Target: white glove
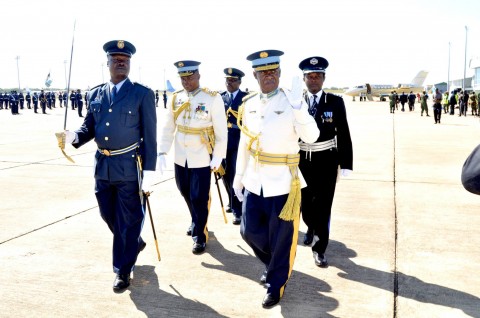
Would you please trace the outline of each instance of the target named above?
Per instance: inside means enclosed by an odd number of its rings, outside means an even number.
[[[341,176],[344,177],[348,177],[352,172],[352,170],[348,169],[341,169],[340,172],[341,172]]]
[[[154,179],[154,175],[155,171],[148,170],[144,170],[143,173],[142,185],[141,188],[144,193],[148,193],[152,192],[153,183]]]
[[[166,168],[166,161],[165,154],[163,153],[159,153],[157,157],[156,166],[156,170],[161,172],[160,173],[163,175],[163,172]]]
[[[55,133],[55,135],[57,139],[58,145],[62,150],[65,149],[65,144],[67,143],[71,144],[75,141],[76,137],[76,133],[66,130],[61,132]]]
[[[76,140],[77,136],[78,135],[74,132],[68,131],[70,130],[65,130],[65,142],[71,144]]]
[[[220,167],[222,160],[222,158],[217,157],[213,156],[213,157],[210,164],[210,168],[215,171]]]
[[[302,100],[303,88],[301,79],[297,76],[296,76],[292,78],[292,87],[290,91],[285,91],[286,96],[289,101],[289,102],[294,109],[300,109],[302,104]]]
[[[240,202],[242,202],[244,198],[243,192],[243,188],[239,189],[240,188],[234,188],[235,195]]]

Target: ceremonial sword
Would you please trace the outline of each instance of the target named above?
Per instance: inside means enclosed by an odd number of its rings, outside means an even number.
[[[155,243],[158,259],[160,262],[161,260],[160,252],[157,240],[155,228],[149,200],[150,192],[146,192],[146,193],[141,189],[142,183],[142,174],[143,170],[142,165],[142,161],[141,157],[139,153],[136,154],[137,172],[137,176],[139,188],[139,194],[142,207],[145,213],[144,204],[144,197],[146,202],[149,215]]]
[[[65,140],[66,136],[65,132],[60,133],[55,133],[60,148],[63,154],[67,159],[73,163],[75,163],[73,159],[69,156],[66,153],[64,149],[65,149]],[[74,40],[74,36],[76,23],[75,19],[74,23],[72,39],[71,54],[70,59],[69,72],[67,88],[67,94],[69,93],[70,89],[70,84],[72,65],[73,58]],[[68,107],[68,99],[67,97],[65,106],[64,127],[64,131],[66,130],[67,117]]]

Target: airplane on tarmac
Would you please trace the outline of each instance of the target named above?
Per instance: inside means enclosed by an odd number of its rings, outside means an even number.
[[[420,92],[421,93],[424,89],[423,84],[429,72],[422,70],[414,77],[411,83],[407,84],[389,85],[375,84],[371,84],[367,83],[363,85],[355,86],[346,90],[343,94],[350,96],[353,96],[353,100],[355,100],[355,96],[365,96],[371,101],[373,100],[372,96],[379,97],[381,101],[386,99],[384,98],[390,95],[391,91],[395,90],[397,94],[404,92],[408,94],[411,90],[414,93]]]

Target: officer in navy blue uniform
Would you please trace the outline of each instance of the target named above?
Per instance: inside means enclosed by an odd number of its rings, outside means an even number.
[[[35,93],[32,96],[33,108],[35,113],[38,113],[38,97],[37,92],[33,92]]]
[[[27,92],[25,98],[25,99],[27,103],[27,108],[30,109],[31,109],[31,97],[30,92]]]
[[[242,78],[245,74],[240,70],[235,68],[225,68],[224,71],[226,79],[225,83],[226,85],[227,91],[220,93],[224,102],[227,119],[228,135],[227,153],[226,158],[223,162],[225,173],[223,177],[223,181],[228,194],[229,209],[226,212],[233,212],[234,217],[232,221],[233,224],[238,225],[241,223],[242,209],[242,204],[235,195],[233,188],[233,180],[235,176],[236,162],[240,137],[240,130],[237,125],[238,109],[242,102],[243,97],[249,94],[239,90]]]
[[[71,104],[72,110],[76,110],[74,109],[77,107],[76,102],[76,94],[74,90],[72,90],[70,94],[70,97],[69,97]]]
[[[83,108],[83,104],[82,95],[80,89],[78,89],[75,95],[75,97],[77,108],[78,113],[79,117],[83,117],[82,112]]]
[[[54,93],[50,92],[47,92],[46,95],[47,101],[47,105],[50,110],[52,109],[52,94]]]
[[[24,103],[25,99],[23,93],[21,92],[19,92],[18,97],[19,105],[21,110],[22,109],[23,111],[24,107]]]
[[[10,96],[9,95],[6,91],[3,96],[3,100],[5,105],[5,109],[8,109],[9,107],[8,108]]]
[[[18,96],[16,91],[12,91],[11,95],[10,96],[10,103],[11,113],[14,115],[20,114],[18,112],[18,105],[19,101],[18,100]]]
[[[40,104],[40,105],[42,109],[42,113],[45,114],[46,114],[46,111],[47,97],[44,91],[45,90],[41,90],[41,92],[39,96]]]
[[[101,216],[113,233],[113,269],[116,275],[113,287],[114,291],[121,291],[130,285],[130,274],[134,267],[138,254],[146,245],[140,236],[144,219],[144,207],[139,194],[140,182],[143,193],[150,193],[157,156],[156,126],[157,122],[156,117],[154,94],[152,90],[140,84],[131,82],[128,77],[130,69],[130,59],[137,49],[128,41],[116,40],[105,43],[103,48],[107,54],[111,80],[92,89],[89,96],[90,108],[81,127],[74,132],[65,131],[65,143],[71,143],[76,149],[94,138],[98,148],[95,154],[95,193],[99,206]],[[143,167],[143,180],[138,180],[137,154],[141,156]]]
[[[84,94],[85,107],[88,112],[89,107],[88,100],[88,92],[87,90]],[[60,96],[59,97],[60,99]]]
[[[316,56],[305,59],[298,66],[303,72],[307,90],[304,95],[305,100],[309,106],[309,113],[314,117],[321,132],[320,136],[315,143],[308,143],[300,142],[300,168],[308,186],[302,190],[302,217],[308,229],[304,237],[304,245],[310,245],[314,240],[316,241],[312,248],[315,264],[325,268],[328,264],[325,254],[329,239],[331,210],[337,179],[339,166],[342,176],[348,176],[352,170],[353,160],[352,144],[347,119],[345,105],[342,98],[333,94],[324,92],[322,89],[325,78],[325,71],[328,66],[328,62],[325,58]]]

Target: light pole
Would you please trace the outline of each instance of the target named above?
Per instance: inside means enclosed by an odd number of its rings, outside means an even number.
[[[450,95],[450,52],[451,44],[449,41],[448,45],[449,45],[448,62],[448,68],[447,87],[447,91]]]
[[[66,88],[68,84],[67,83],[67,79],[66,68],[67,60],[64,60],[64,67],[65,81],[65,86]]]
[[[466,25],[465,27],[465,47],[464,64],[464,74],[463,79],[462,90],[465,91],[465,87],[466,69],[466,65],[467,47],[467,39],[468,29]]]
[[[16,58],[15,58],[17,61],[17,72],[18,84],[18,88],[20,92],[20,84],[19,69],[19,62],[20,56],[16,56]]]

